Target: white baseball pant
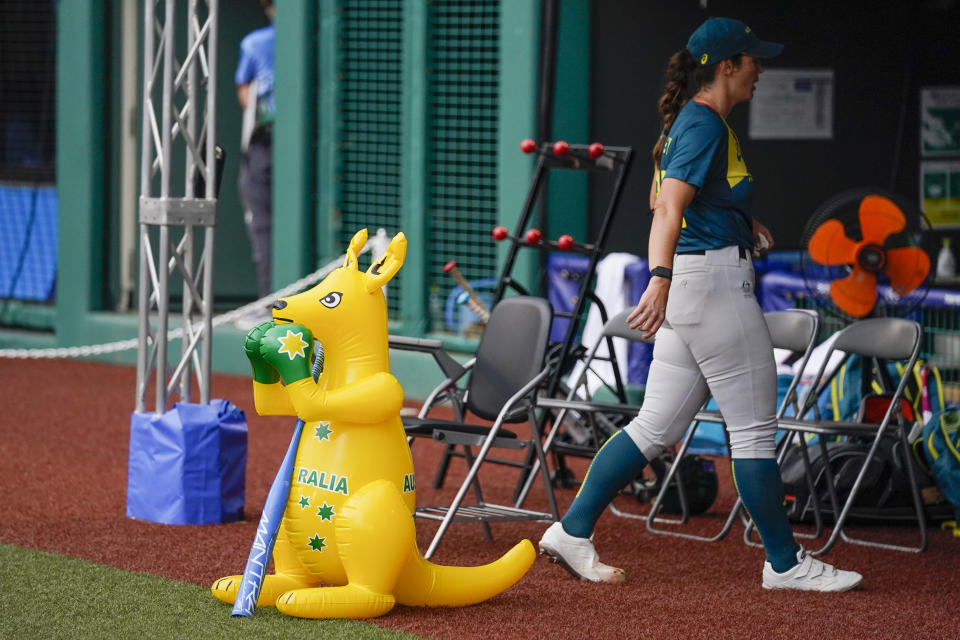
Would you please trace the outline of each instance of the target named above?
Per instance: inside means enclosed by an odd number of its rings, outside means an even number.
[[[624,429],[649,461],[681,439],[696,414],[711,393],[723,416],[729,438],[732,458],[775,458],[777,375],[770,336],[754,291],[755,281],[752,259],[741,257],[739,247],[731,246],[697,255],[675,255],[672,280],[664,325],[658,330],[641,411]]]

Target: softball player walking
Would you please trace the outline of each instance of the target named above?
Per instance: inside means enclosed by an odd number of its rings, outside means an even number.
[[[580,579],[615,583],[625,581],[624,570],[600,563],[590,537],[597,519],[619,490],[639,474],[648,463],[679,440],[710,393],[722,412],[729,437],[734,481],[738,491],[763,540],[766,554],[761,583],[764,588],[842,592],[856,587],[863,577],[856,572],[839,570],[805,553],[795,541],[784,508],[784,493],[775,454],[777,384],[772,345],[754,290],[753,255],[763,255],[774,245],[768,229],[751,216],[753,178],[747,169],[737,137],[725,119],[735,105],[750,100],[763,69],[761,59],[778,56],[783,45],[760,40],[742,21],[710,17],[690,37],[686,47],[671,57],[666,72],[666,88],[658,103],[664,129],[654,148],[655,172],[650,195],[652,219],[648,252],[652,278],[628,320],[630,327],[656,339],[642,410],[631,422],[603,445],[591,464],[578,495],[565,516],[545,531],[539,549]]]

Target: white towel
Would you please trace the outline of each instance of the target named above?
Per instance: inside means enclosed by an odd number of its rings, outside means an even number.
[[[241,125],[241,150],[244,154],[247,150],[256,123],[257,103],[257,84],[255,79],[248,84],[247,100],[247,104],[244,110]]]
[[[625,276],[627,267],[639,261],[639,257],[629,253],[611,253],[598,262],[596,270],[596,287],[594,293],[602,303],[609,318],[636,302],[629,299],[630,288]],[[587,374],[587,386],[591,396],[605,382],[612,386],[616,385],[612,365],[607,361],[594,361],[591,366],[592,373]],[[594,304],[590,309],[583,331],[581,342],[589,349],[602,334],[603,325],[598,308]],[[622,381],[627,382],[629,342],[622,338],[614,338],[614,349]],[[583,370],[582,360],[575,365],[568,378],[571,383],[579,378]],[[599,357],[609,356],[605,340],[596,352]]]
[[[839,332],[835,332],[812,350],[806,366],[801,374],[800,383],[804,385],[811,385],[818,382],[815,377],[833,343],[836,339]],[[846,355],[844,351],[836,350],[832,354],[823,374],[825,378],[830,376]],[[800,360],[793,365],[792,371],[795,376],[799,370]]]

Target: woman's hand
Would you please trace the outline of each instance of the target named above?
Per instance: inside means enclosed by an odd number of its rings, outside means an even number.
[[[754,218],[753,221],[753,231],[754,247],[753,254],[755,258],[762,258],[774,247],[774,242],[770,231],[761,223]]]
[[[674,178],[665,178],[660,185],[660,190],[653,204],[653,218],[648,243],[648,259],[651,269],[658,267],[672,269],[674,256],[682,224],[683,212],[693,199],[696,193],[696,187],[690,184]],[[658,276],[652,276],[636,307],[626,319],[628,326],[632,329],[641,331],[644,339],[652,337],[663,323],[671,280]],[[651,199],[655,192],[656,182],[651,187]]]
[[[626,318],[627,325],[632,329],[641,331],[644,339],[652,337],[661,326],[665,318],[665,312],[671,281],[662,277],[655,276],[651,278],[635,309]]]

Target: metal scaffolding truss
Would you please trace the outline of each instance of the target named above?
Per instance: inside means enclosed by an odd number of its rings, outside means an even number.
[[[141,174],[141,193],[139,201],[140,248],[139,287],[139,339],[137,365],[136,412],[146,411],[148,386],[155,370],[155,413],[165,412],[170,394],[176,390],[181,402],[190,402],[192,375],[196,377],[201,404],[210,400],[214,241],[217,207],[216,189],[217,151],[215,144],[218,0],[189,0],[186,18],[186,49],[181,59],[177,54],[177,0],[144,0],[144,66]],[[182,343],[179,361],[172,368],[168,362],[168,339],[171,280],[182,282]],[[184,171],[183,194],[173,195],[171,182],[175,168]],[[202,228],[202,248],[198,249],[200,234]]]

